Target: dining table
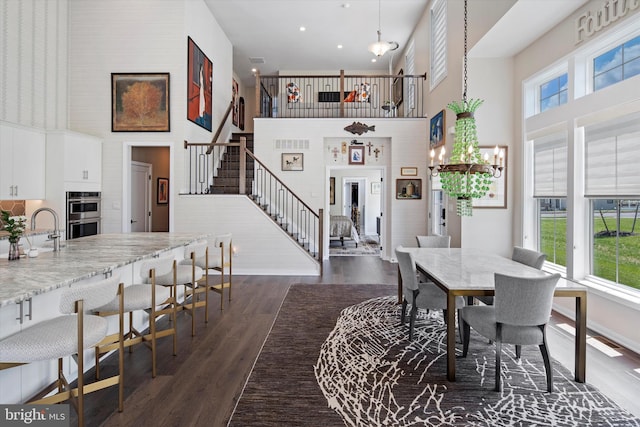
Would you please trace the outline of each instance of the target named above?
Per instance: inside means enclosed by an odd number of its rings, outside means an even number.
[[[466,297],[466,304],[472,304],[475,296],[493,296],[495,292],[494,274],[498,273],[520,277],[540,277],[548,273],[479,248],[410,248],[418,270],[447,294],[446,329],[447,379],[454,382],[456,378],[456,346],[455,301],[457,296]],[[561,278],[555,288],[554,297],[566,297],[575,298],[575,362],[574,373],[576,382],[585,382],[586,360],[586,340],[587,288],[579,283]],[[400,274],[398,280],[398,297],[402,302],[402,284]]]

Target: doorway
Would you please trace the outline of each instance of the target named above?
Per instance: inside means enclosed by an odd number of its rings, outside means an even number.
[[[439,189],[436,189],[431,191],[431,206],[429,214],[431,221],[431,226],[432,234],[442,236],[447,235],[446,220],[446,210],[443,190]]]

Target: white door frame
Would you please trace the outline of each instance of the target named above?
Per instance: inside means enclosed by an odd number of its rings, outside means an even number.
[[[131,233],[131,226],[130,222],[131,214],[130,198],[131,186],[131,172],[130,167],[132,159],[131,153],[133,147],[137,146],[144,147],[169,147],[169,200],[173,202],[169,202],[169,232],[174,232],[174,215],[175,197],[173,197],[175,185],[174,156],[174,143],[169,141],[159,142],[133,142],[123,141],[122,170],[122,197],[121,199],[122,213],[121,219],[122,223],[122,233]]]

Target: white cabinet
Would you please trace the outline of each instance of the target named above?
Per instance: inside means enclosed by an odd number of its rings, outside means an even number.
[[[45,173],[46,137],[45,132],[0,122],[0,200],[24,200],[45,199]]]
[[[47,166],[56,171],[63,180],[64,191],[101,191],[102,159],[102,140],[96,137],[67,130],[62,131],[52,131],[47,134]]]

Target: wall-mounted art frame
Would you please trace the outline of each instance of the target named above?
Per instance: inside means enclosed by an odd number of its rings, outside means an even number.
[[[417,200],[422,198],[422,179],[417,179],[396,179],[396,199],[406,199]]]
[[[380,194],[381,190],[381,182],[372,182],[371,185],[371,194],[375,195]]]
[[[392,84],[393,92],[392,90],[393,96],[393,101],[396,107],[403,103],[403,77],[401,77],[403,74],[403,69],[400,69],[399,74],[398,72],[399,77],[395,77]]]
[[[169,178],[157,178],[157,204],[168,204],[169,196]]]
[[[404,176],[417,176],[418,172],[418,168],[416,167],[401,167],[401,175]]]
[[[329,197],[329,201],[330,205],[335,205],[335,177],[330,177]]]
[[[439,147],[445,143],[445,110],[441,110],[441,111],[432,117],[430,121],[430,128],[429,132],[430,138],[430,149],[433,149]]]
[[[235,127],[239,125],[239,87],[238,82],[234,79],[232,79],[232,98],[233,104],[232,111],[233,109],[232,119],[232,123]]]
[[[501,177],[497,178],[493,178],[493,180],[489,190],[482,198],[477,199],[473,199],[473,208],[481,208],[507,209],[507,163],[508,159],[507,152],[508,146],[498,146],[498,149],[504,152],[503,165],[506,169],[503,169]],[[486,153],[487,154],[492,163],[494,154],[495,146],[480,146],[479,148],[481,157],[482,159]]]
[[[282,153],[281,166],[281,171],[304,171],[304,153]]]
[[[200,49],[192,39],[188,36],[188,44],[187,109],[187,119],[209,131],[212,131],[212,89],[213,83],[212,62]]]
[[[364,158],[365,160],[364,151],[364,146],[349,146],[349,165],[364,165]]]
[[[169,73],[111,73],[112,107],[112,132],[170,132],[170,122]]]

